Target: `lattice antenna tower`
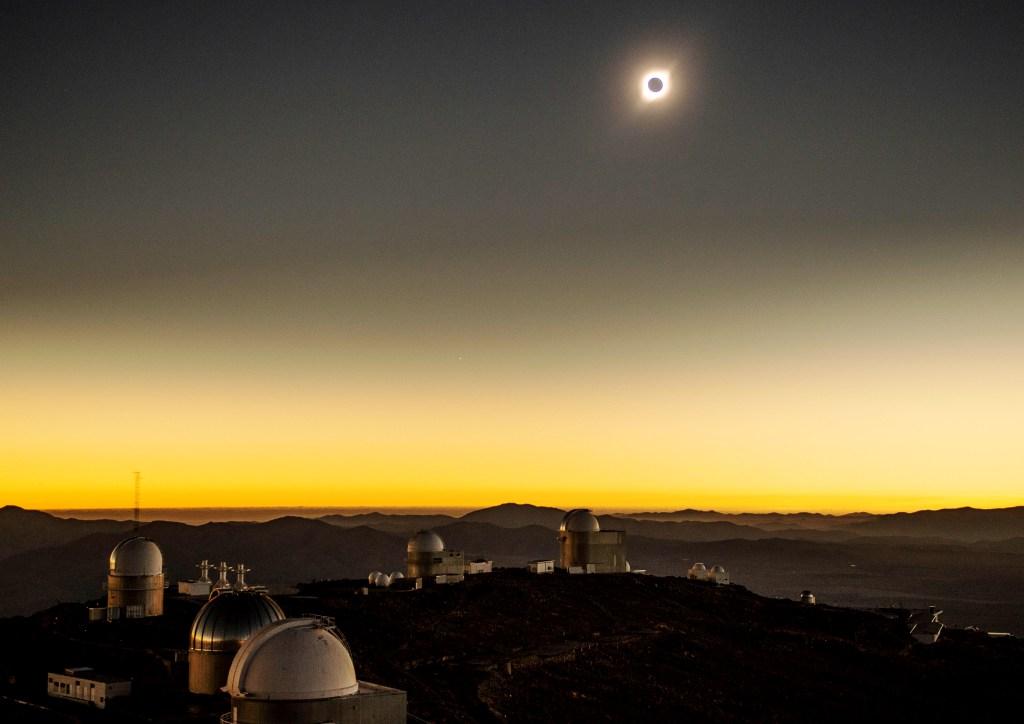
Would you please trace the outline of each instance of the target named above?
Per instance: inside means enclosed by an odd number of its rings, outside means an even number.
[[[141,500],[141,473],[137,471],[133,473],[134,477],[134,528],[136,532],[139,530],[141,523],[140,500]]]

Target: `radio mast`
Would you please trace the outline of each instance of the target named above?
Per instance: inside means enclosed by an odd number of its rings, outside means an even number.
[[[141,477],[140,472],[136,471],[134,474],[134,528],[136,532],[139,530],[141,524],[140,515],[140,481]]]

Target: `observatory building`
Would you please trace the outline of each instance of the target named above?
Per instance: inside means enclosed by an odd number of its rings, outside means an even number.
[[[231,664],[226,688],[231,698],[231,711],[220,720],[225,724],[317,724],[323,722],[338,724],[405,724],[407,716],[406,692],[357,680],[355,668],[350,652],[332,623],[317,617],[277,620],[259,630],[242,645]]]
[[[443,539],[436,533],[432,531],[421,530],[409,539],[407,546],[407,577],[412,578],[431,578],[439,576],[446,576],[448,582],[461,580],[464,575],[465,564],[463,551],[446,550]]]
[[[629,570],[626,555],[626,532],[617,530],[601,530],[599,522],[589,509],[574,509],[565,514],[561,522],[558,539],[560,544],[560,567],[571,572],[624,573]]]
[[[225,686],[233,658],[244,642],[266,625],[285,618],[283,611],[274,600],[261,591],[245,590],[223,590],[215,593],[201,609],[194,620],[191,628],[188,658],[189,668],[189,692],[210,695],[218,693]]]
[[[154,542],[144,537],[136,536],[122,541],[115,546],[109,557],[109,567],[107,583],[107,619],[112,620],[119,618],[139,618],[163,615],[164,579],[162,551]]]
[[[730,576],[727,570],[722,565],[714,565],[711,569],[707,571],[707,579],[714,582],[719,585],[729,585],[730,581]]]
[[[700,562],[696,562],[687,570],[687,577],[691,580],[708,580],[708,571],[704,563]]]

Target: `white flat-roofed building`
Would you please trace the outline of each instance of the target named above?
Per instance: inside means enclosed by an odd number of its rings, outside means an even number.
[[[536,560],[528,562],[528,572],[536,574],[546,574],[553,573],[555,567],[553,559],[548,559],[546,560]]]
[[[465,566],[465,573],[468,575],[487,573],[492,573],[493,569],[493,561],[480,559],[468,561]]]
[[[68,699],[104,709],[111,699],[129,696],[131,692],[131,681],[127,678],[110,676],[96,671],[89,667],[66,668],[63,673],[48,672],[47,693],[51,697]]]

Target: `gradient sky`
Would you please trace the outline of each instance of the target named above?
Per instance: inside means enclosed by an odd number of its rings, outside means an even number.
[[[508,500],[601,508],[669,508],[869,510],[1024,504],[1024,19],[1018,3],[817,2],[789,3],[4,3],[0,21],[0,502],[51,508],[131,506],[131,471],[142,470],[149,505],[476,506]],[[638,104],[637,81],[652,66],[673,69],[673,97],[657,107]]]

